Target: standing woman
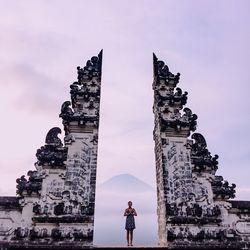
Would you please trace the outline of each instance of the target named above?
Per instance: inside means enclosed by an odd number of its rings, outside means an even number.
[[[128,209],[127,207],[124,213],[124,216],[127,216],[126,221],[125,228],[127,231],[127,242],[128,246],[133,246],[132,241],[133,243],[133,231],[135,228],[135,223],[134,216],[137,216],[136,210],[133,208],[132,207],[132,201],[129,201],[128,204]]]

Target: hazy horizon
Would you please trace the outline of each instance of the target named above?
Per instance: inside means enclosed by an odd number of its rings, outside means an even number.
[[[95,227],[94,234],[94,245],[107,245],[111,246],[126,245],[125,217],[123,215],[124,211],[127,207],[127,203],[130,199],[133,203],[133,207],[136,209],[138,216],[135,217],[136,227],[134,234],[134,245],[145,246],[153,245],[156,246],[158,242],[157,229],[157,209],[156,189],[130,174],[120,174],[111,178],[97,186],[96,195]]]

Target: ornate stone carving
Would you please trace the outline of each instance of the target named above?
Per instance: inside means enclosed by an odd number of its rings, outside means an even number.
[[[217,158],[218,160],[218,155],[215,155],[213,158],[207,148],[207,144],[205,139],[202,135],[198,133],[195,133],[190,137],[195,140],[194,144],[192,145],[191,154],[192,164],[193,162],[194,167],[193,171],[202,172],[202,171],[206,171],[210,172],[214,174],[218,168],[218,163]]]
[[[36,156],[38,160],[37,164],[40,166],[42,165],[61,166],[63,165],[67,158],[67,148],[63,146],[62,142],[61,141],[59,137],[58,139],[58,134],[61,133],[61,129],[57,127],[51,129],[48,133],[46,137],[46,145],[37,150]]]
[[[240,249],[249,248],[249,238],[250,203],[239,201],[228,201],[228,199],[235,197],[235,184],[231,185],[220,176],[214,176],[218,167],[218,155],[212,156],[207,148],[207,144],[204,137],[200,133],[195,133],[190,137],[194,140],[187,139],[191,131],[195,131],[198,117],[188,108],[183,108],[187,100],[187,92],[183,93],[181,89],[176,87],[179,81],[179,74],[175,75],[170,72],[168,67],[154,55],[154,80],[153,84],[154,96],[154,105],[153,109],[155,116],[155,124],[154,133],[156,161],[157,188],[158,204],[159,237],[160,245],[175,249],[214,249],[227,247],[229,249]],[[237,224],[238,218],[242,218],[241,222]]]
[[[177,131],[179,131],[184,128],[185,128],[191,131],[195,131],[197,122],[196,123],[197,118],[198,118],[196,114],[192,114],[192,111],[188,108],[184,108],[184,114],[181,116],[178,109],[175,109],[173,113],[171,114],[166,118],[164,118],[161,114],[161,127],[162,131],[166,130],[168,128],[173,128]]]
[[[181,88],[176,88],[176,92],[174,94],[173,91],[167,91],[167,87],[166,90],[166,94],[162,95],[163,93],[160,91],[163,89],[159,89],[158,93],[157,98],[159,102],[159,106],[164,107],[162,106],[167,105],[171,107],[178,106],[182,106],[186,104],[187,100],[187,98],[188,92],[185,91],[183,95]]]
[[[219,199],[226,199],[235,198],[235,190],[236,186],[235,184],[229,185],[228,181],[223,180],[223,177],[221,176],[215,176],[214,179],[211,184],[212,184],[212,187],[214,198]]]
[[[37,215],[41,214],[41,205],[37,203],[33,205],[33,213]]]
[[[57,127],[52,128],[47,134],[45,141],[45,145],[38,149],[36,154],[37,158],[35,165],[37,171],[29,171],[27,177],[23,176],[17,179],[17,193],[19,197],[0,197],[0,247],[9,248],[25,244],[27,248],[41,247],[78,248],[93,248],[93,242],[94,214],[97,159],[98,132],[100,100],[102,51],[98,56],[92,57],[83,68],[78,67],[78,81],[70,85],[71,102],[65,101],[61,107],[60,117],[62,118],[65,132],[64,142],[66,146],[64,146],[61,140],[58,136],[61,132],[61,129]],[[9,221],[13,222],[11,226]]]
[[[175,75],[170,72],[168,67],[163,61],[159,61],[155,54],[153,54],[153,58],[154,72],[154,77],[157,78],[157,81],[163,80],[173,85],[175,88],[176,84],[178,84],[180,76],[180,73],[178,73]]]
[[[97,55],[99,56],[94,56],[89,60],[87,61],[86,66],[82,68],[78,66],[77,68],[78,74],[78,82],[81,83],[91,80],[94,76],[95,77],[101,78],[102,57],[102,51]]]
[[[157,107],[153,112],[158,113],[161,132],[173,129],[178,132],[187,131],[183,133],[189,135],[190,131],[195,131],[197,122],[197,115],[192,113],[192,111],[188,108],[183,108],[183,115],[181,111],[183,107],[187,101],[187,92],[183,92],[180,87],[175,88],[179,81],[180,74],[178,73],[175,75],[170,72],[168,67],[163,61],[159,61],[155,55],[153,55],[154,71],[154,79],[153,88],[155,92],[154,98],[155,102],[155,107]]]
[[[17,227],[14,232],[14,234],[16,238],[16,239],[20,239],[28,237],[29,233],[29,229],[27,227],[25,228],[21,227]]]
[[[62,106],[60,116],[63,120],[62,122],[64,126],[65,134],[67,135],[70,133],[69,128],[69,122],[77,121],[79,126],[84,126],[87,124],[98,128],[99,124],[99,114],[100,92],[101,71],[102,63],[102,50],[97,56],[93,56],[90,60],[87,61],[85,68],[77,67],[78,77],[78,81],[70,85],[71,103],[68,101],[64,102]]]
[[[93,248],[93,236],[98,133],[99,111],[100,101],[101,53],[97,57],[93,57],[84,68],[78,67],[78,82],[74,82],[70,87],[71,100],[63,103],[60,116],[63,120],[66,135],[64,139],[65,148],[57,135],[62,131],[58,128],[51,129],[46,136],[45,145],[37,151],[38,162],[35,166],[37,171],[28,171],[28,177],[22,176],[17,179],[17,193],[20,197],[0,197],[0,247],[12,249],[18,247],[35,248]],[[197,117],[189,108],[183,108],[187,100],[187,93],[176,87],[179,80],[179,74],[175,75],[170,72],[168,67],[154,55],[154,103],[155,125],[154,133],[156,161],[159,229],[160,246],[166,246],[170,249],[222,249],[250,249],[250,202],[244,201],[229,201],[235,194],[235,184],[231,185],[220,176],[214,176],[218,166],[218,156],[211,156],[204,138],[201,134],[196,133],[192,135],[192,140],[188,138],[190,132],[195,130]]]
[[[71,102],[70,101],[66,101],[62,104],[61,111],[61,112],[59,116],[60,117],[65,120],[68,121],[70,121],[71,120],[74,113],[70,106],[71,106]]]
[[[218,241],[223,243],[225,247],[225,242],[229,241],[227,248],[232,249],[240,249],[243,245],[239,243],[240,244],[233,244],[233,247],[231,244],[239,239],[235,230],[231,229],[217,229],[213,228],[209,229],[200,229],[196,231],[198,232],[192,232],[192,228],[190,227],[181,227],[181,228],[177,230],[172,228],[169,229],[167,235],[168,233],[168,241],[171,242],[175,241],[179,241],[178,244],[181,249],[185,249],[185,244],[187,248],[189,243],[190,245],[190,241],[195,242],[196,242],[195,246],[199,249],[209,249],[213,248],[217,245],[218,247]],[[210,241],[210,246],[205,244],[206,240]],[[184,238],[185,239],[189,240],[187,242],[183,242]],[[201,246],[200,246],[198,242],[200,242]],[[183,243],[179,242],[182,241]]]
[[[29,177],[28,181],[23,174],[20,178],[19,177],[16,181],[17,185],[16,186],[18,195],[22,196],[24,191],[26,191],[28,195],[32,194],[33,192],[38,194],[42,187],[42,177],[40,176],[39,175],[37,171],[28,171],[27,175],[28,175]]]

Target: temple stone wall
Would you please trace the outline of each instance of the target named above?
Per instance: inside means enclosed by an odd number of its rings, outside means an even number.
[[[196,129],[198,115],[193,114],[189,108],[185,107],[187,100],[187,92],[183,92],[177,85],[179,83],[180,73],[175,75],[170,72],[168,66],[154,55],[154,80],[153,84],[154,96],[154,104],[153,109],[155,117],[154,139],[155,143],[156,172],[158,205],[158,228],[159,242],[160,246],[165,246],[172,249],[218,249],[222,248],[235,249],[250,249],[250,202],[244,201],[237,201],[229,200],[235,197],[235,184],[231,185],[220,176],[215,175],[218,168],[218,155],[212,156],[207,147],[205,139],[200,133],[193,133]]]
[[[70,93],[71,101],[66,101],[62,104],[60,116],[61,117],[65,133],[64,144],[58,136],[62,131],[57,127],[52,128],[48,133],[45,140],[45,145],[38,149],[36,155],[38,160],[35,164],[36,170],[28,171],[27,177],[24,175],[17,179],[17,197],[0,197],[0,247],[17,247],[24,246],[30,248],[46,248],[50,247],[71,248],[78,248],[93,247],[94,221],[95,197],[97,163],[98,143],[99,112],[100,102],[102,55],[102,51],[97,55],[88,60],[85,67],[77,67],[78,79],[70,85]]]
[[[17,210],[9,209],[1,207],[0,208],[0,236],[2,240],[6,240],[6,241],[10,240],[11,236],[12,235],[13,235],[17,225],[21,225],[21,211]]]
[[[60,115],[65,133],[64,144],[58,136],[62,131],[57,127],[50,129],[45,140],[45,144],[37,150],[35,168],[16,180],[17,196],[13,197],[0,197],[0,248],[49,248],[72,249],[93,248],[95,198],[98,145],[99,113],[100,107],[102,50],[98,56],[91,57],[83,68],[77,67],[77,80],[70,85],[70,101],[66,101],[62,104]],[[230,184],[221,176],[215,175],[218,168],[218,156],[210,154],[205,138],[199,133],[195,133],[198,116],[185,106],[187,102],[187,92],[183,92],[177,85],[180,77],[179,73],[175,75],[170,72],[168,66],[154,55],[154,80],[153,84],[155,125],[154,133],[157,188],[159,245],[171,249],[250,249],[250,201],[235,201],[235,184]]]

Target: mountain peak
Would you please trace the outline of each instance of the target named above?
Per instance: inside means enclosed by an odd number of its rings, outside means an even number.
[[[120,174],[112,177],[100,185],[100,188],[107,191],[120,192],[120,191],[127,192],[141,192],[154,191],[153,187],[143,181],[132,175],[127,173],[123,173],[125,174]]]

